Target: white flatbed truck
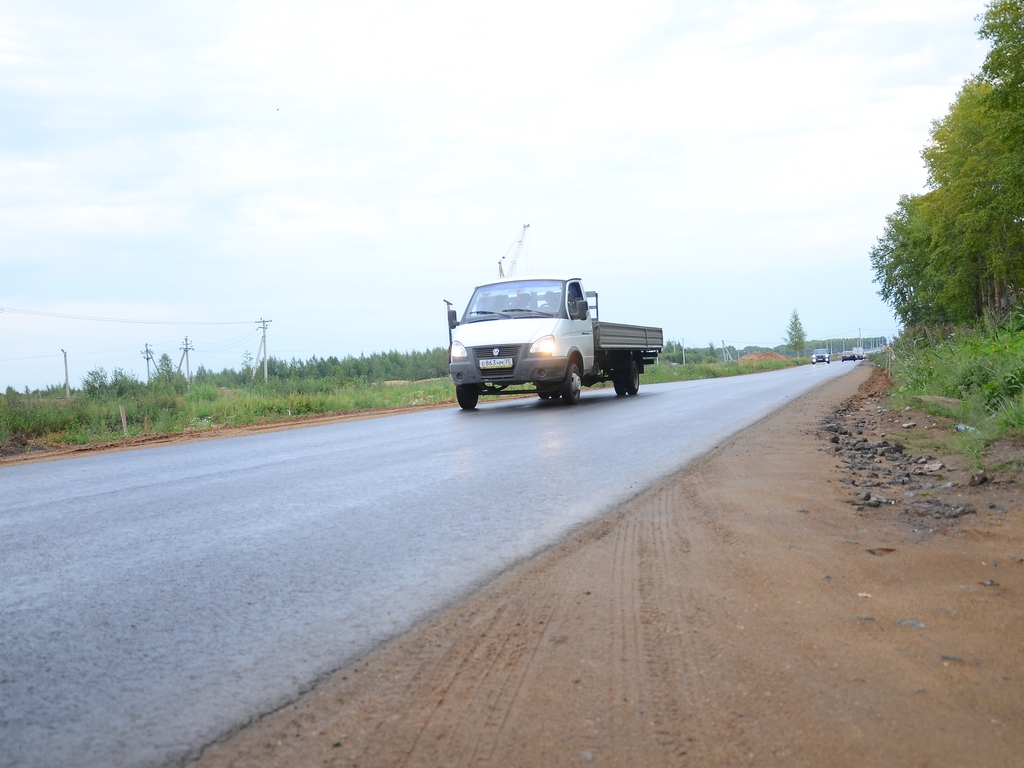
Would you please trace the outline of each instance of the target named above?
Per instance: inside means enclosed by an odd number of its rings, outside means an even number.
[[[460,321],[454,309],[449,310],[448,323],[453,332],[449,369],[460,407],[468,411],[475,408],[481,395],[522,394],[525,385],[532,386],[541,399],[560,399],[566,405],[578,403],[582,387],[612,380],[617,396],[635,395],[639,388],[639,377],[646,365],[654,364],[664,345],[662,328],[605,322],[598,319],[597,293],[584,291],[581,279],[573,277],[508,278],[477,287]]]

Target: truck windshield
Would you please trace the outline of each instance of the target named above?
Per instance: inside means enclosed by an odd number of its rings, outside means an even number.
[[[472,322],[506,318],[525,317],[553,317],[564,316],[563,283],[557,280],[522,280],[481,286],[476,289],[463,318],[463,322]]]

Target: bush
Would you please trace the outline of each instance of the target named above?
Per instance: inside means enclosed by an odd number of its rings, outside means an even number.
[[[897,392],[900,396],[939,395],[961,399],[965,406],[952,416],[968,419],[989,438],[995,438],[1009,431],[1022,431],[1024,423],[1024,316],[1016,313],[1000,321],[990,318],[976,326],[968,326],[957,329],[908,329],[894,344],[895,359],[893,373],[900,383]]]

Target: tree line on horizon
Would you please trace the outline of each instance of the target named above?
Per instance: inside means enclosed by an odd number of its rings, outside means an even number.
[[[422,351],[400,352],[395,350],[367,355],[339,357],[335,356],[284,359],[271,356],[267,357],[267,377],[273,383],[329,382],[337,386],[384,383],[394,381],[414,382],[448,377],[448,350],[443,346]],[[165,352],[155,360],[155,367],[149,382],[142,382],[136,375],[121,368],[110,371],[98,366],[87,372],[74,392],[88,396],[109,397],[125,397],[147,388],[152,391],[170,394],[185,394],[189,383]],[[800,357],[812,347],[827,347],[834,350],[851,349],[862,341],[866,344],[871,340],[840,338],[824,340],[805,340],[801,334],[795,351],[791,341],[772,348],[753,345],[738,348],[732,345],[720,346],[711,341],[705,346],[684,347],[680,341],[666,340],[660,360],[665,363],[705,364],[723,362],[724,357],[734,361],[748,353],[773,351],[786,356]],[[250,354],[245,353],[241,367],[214,371],[200,364],[193,373],[191,383],[211,385],[220,388],[238,388],[263,382],[262,364],[255,363]],[[60,383],[31,391],[27,386],[22,394],[7,387],[7,396],[28,395],[59,399],[65,396],[64,384]],[[876,337],[874,341],[886,342],[885,337]]]
[[[313,356],[305,360],[294,358],[290,360],[267,356],[267,378],[274,382],[329,381],[336,385],[372,384],[393,381],[418,381],[448,377],[448,351],[445,346],[422,351],[402,352],[395,350],[356,357]],[[109,372],[102,367],[95,367],[87,373],[76,391],[88,396],[128,395],[143,388],[182,395],[188,387],[185,376],[179,372],[170,356],[165,353],[156,360],[155,369],[148,383],[119,367]],[[255,364],[247,352],[239,369],[225,368],[216,372],[201,365],[193,372],[191,384],[207,384],[221,388],[236,388],[263,381],[262,364]],[[48,397],[64,398],[65,390],[62,382],[30,393],[27,387],[25,393]],[[8,387],[7,395],[19,394]]]
[[[992,0],[980,16],[979,37],[992,43],[979,73],[965,82],[945,117],[933,122],[930,141],[921,152],[927,172],[927,193],[901,196],[895,211],[886,218],[884,231],[869,253],[880,295],[905,325],[973,323],[987,315],[1002,315],[1018,304],[1024,287],[1024,0]]]

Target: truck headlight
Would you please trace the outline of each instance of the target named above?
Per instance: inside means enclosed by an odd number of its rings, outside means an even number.
[[[549,335],[536,340],[530,348],[530,354],[535,355],[539,355],[550,356],[554,354],[556,347],[555,336]]]
[[[461,342],[453,341],[451,348],[451,361],[453,362],[466,359],[468,355],[466,348]]]

